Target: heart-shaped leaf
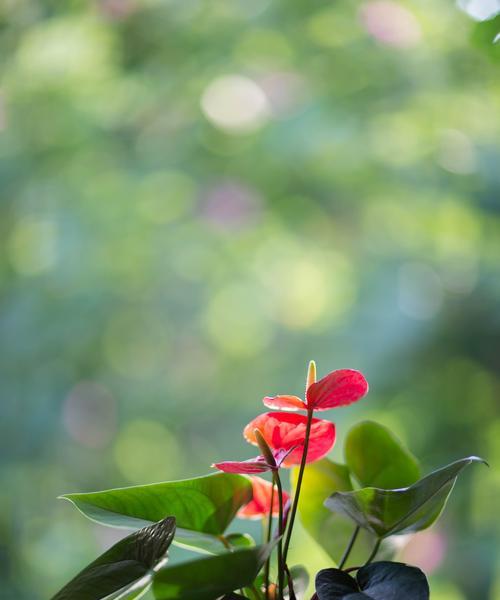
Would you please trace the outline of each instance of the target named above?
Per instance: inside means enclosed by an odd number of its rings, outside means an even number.
[[[329,555],[334,561],[339,562],[353,532],[354,527],[352,521],[343,515],[331,512],[324,505],[325,499],[336,491],[351,491],[352,487],[348,468],[326,458],[308,465],[305,469],[298,510],[301,522],[306,530]],[[363,530],[359,535],[350,557],[349,564],[358,564],[365,561],[373,545],[373,534]],[[292,480],[295,484],[298,469],[293,469],[292,474]]]
[[[372,421],[365,421],[354,426],[348,433],[345,443],[345,460],[351,472],[362,486],[371,486],[384,489],[392,489],[411,485],[421,477],[420,467],[418,461],[386,427]]]
[[[212,600],[238,589],[251,585],[262,566],[269,556],[275,544],[273,543],[248,549],[238,550],[215,556],[200,558],[195,560],[174,565],[168,565],[154,575],[153,590],[156,600]]]
[[[370,564],[360,568],[355,579],[340,569],[325,569],[319,572],[316,578],[316,593],[319,600],[429,600],[429,587],[424,573],[418,568],[399,563],[384,561]]]
[[[168,515],[172,515],[176,517],[178,527],[175,542],[180,545],[210,553],[225,552],[225,547],[219,536],[223,533],[236,514],[240,507],[251,499],[252,491],[251,482],[243,476],[223,473],[219,473],[192,479],[106,490],[98,492],[69,494],[60,497],[71,502],[88,518],[104,525],[136,529],[158,521]]]
[[[336,492],[325,501],[325,505],[331,510],[349,517],[360,526],[382,538],[398,533],[403,533],[419,531],[430,526],[440,515],[452,490],[457,477],[463,469],[473,462],[487,463],[478,457],[468,457],[452,463],[443,468],[435,471],[409,487],[392,490],[388,490],[370,487],[350,492]]]
[[[54,596],[52,600],[94,600],[98,599],[117,600],[137,598],[150,584],[154,573],[166,560],[167,550],[173,540],[175,531],[175,518],[169,517],[161,521],[131,534],[119,542],[89,565]]]

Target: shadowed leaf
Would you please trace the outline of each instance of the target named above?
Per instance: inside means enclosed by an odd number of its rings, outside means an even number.
[[[340,569],[325,569],[319,572],[316,578],[316,591],[318,600],[429,600],[429,587],[424,573],[416,567],[411,567],[401,563],[389,562],[384,561],[370,564],[360,568],[355,579]]]
[[[112,600],[131,599],[136,597],[140,594],[150,585],[154,571],[166,560],[166,553],[173,539],[175,531],[175,518],[169,517],[161,521],[131,534],[119,542],[84,569],[62,589],[51,600],[94,600],[101,599]]]
[[[155,574],[153,586],[154,595],[157,600],[211,600],[252,584],[259,571],[274,547],[275,543],[248,549],[237,550],[231,553],[208,557],[174,565],[168,565]]]

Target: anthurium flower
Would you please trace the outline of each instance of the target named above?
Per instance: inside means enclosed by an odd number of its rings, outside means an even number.
[[[273,484],[259,477],[254,476],[251,478],[252,484],[253,496],[251,501],[242,507],[237,514],[237,517],[249,519],[260,519],[268,516],[272,498],[272,515],[276,518],[279,514],[279,502],[277,488],[275,485],[273,494]],[[289,495],[283,491],[283,504],[285,507],[289,500]]]
[[[273,460],[267,460],[264,456],[260,455],[254,458],[243,461],[225,461],[213,464],[211,466],[227,473],[250,474],[262,473],[269,471],[278,470],[282,465],[287,456],[294,450],[295,446],[293,446],[289,449],[284,449],[272,450]]]
[[[316,382],[316,374],[315,363],[311,361],[308,376],[305,399],[290,395],[279,395],[272,397],[265,397],[262,402],[268,407],[273,409],[298,410],[311,410],[320,411],[350,404],[362,398],[368,391],[368,384],[364,376],[358,371],[350,369],[335,370]]]
[[[282,466],[288,467],[300,464],[305,440],[307,417],[299,414],[292,413],[270,412],[258,416],[245,427],[243,434],[246,440],[257,446],[257,439],[255,433],[255,429],[259,430],[262,436],[274,453],[280,451],[288,453],[280,459]],[[331,450],[335,441],[335,425],[325,420],[313,418],[312,420],[307,457],[307,463],[321,459]]]

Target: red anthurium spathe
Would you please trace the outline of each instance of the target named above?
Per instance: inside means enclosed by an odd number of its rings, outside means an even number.
[[[325,410],[350,404],[362,398],[368,391],[368,384],[364,376],[358,371],[351,369],[344,369],[333,371],[317,382],[315,380],[315,365],[311,361],[308,378],[305,401],[296,396],[280,395],[273,397],[266,397],[262,400],[266,406],[274,409],[297,410]]]
[[[258,429],[273,452],[283,451],[288,453],[281,460],[282,466],[288,467],[300,464],[302,456],[307,423],[307,417],[299,414],[292,413],[270,412],[258,416],[245,427],[243,434],[246,440],[252,444],[257,445],[255,429]],[[335,426],[329,421],[313,418],[311,428],[307,458],[308,463],[321,459],[331,450],[335,441]]]
[[[257,456],[257,457],[244,461],[225,461],[212,464],[212,467],[227,473],[248,474],[254,474],[261,473],[272,470],[273,466],[269,465],[263,456]]]
[[[272,450],[274,460],[274,464],[261,455],[254,458],[243,461],[225,461],[213,464],[212,467],[216,468],[224,472],[242,474],[254,474],[277,470],[281,467],[288,455],[294,450],[295,446],[293,446],[287,449],[280,448],[276,450]]]
[[[273,485],[269,482],[259,477],[254,476],[252,478],[252,485],[253,495],[252,500],[241,508],[237,514],[237,517],[249,519],[260,519],[268,516],[272,497],[273,501],[272,506],[272,515],[276,518],[279,514],[279,502],[277,489],[275,485],[273,494]],[[289,500],[289,495],[283,491],[283,504],[285,507]]]

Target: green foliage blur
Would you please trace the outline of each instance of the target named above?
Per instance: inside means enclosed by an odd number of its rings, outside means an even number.
[[[44,600],[118,538],[115,531],[88,523],[57,495],[208,474],[212,461],[252,457],[254,451],[240,438],[243,426],[260,411],[264,394],[302,393],[307,361],[315,358],[321,376],[338,367],[360,368],[371,384],[370,395],[356,405],[331,412],[340,436],[331,458],[342,462],[344,434],[355,421],[371,418],[392,428],[422,461],[427,471],[472,453],[485,457],[494,468],[470,470],[459,483],[442,520],[434,529],[400,541],[400,557],[430,573],[433,600],[491,600],[500,597],[498,544],[500,336],[500,44],[493,44],[500,18],[472,11],[482,3],[462,1],[476,21],[449,0],[210,0],[6,0],[0,4],[0,51],[1,309],[0,598],[22,600]],[[331,564],[316,544],[303,532],[294,545],[292,560],[321,568]]]

